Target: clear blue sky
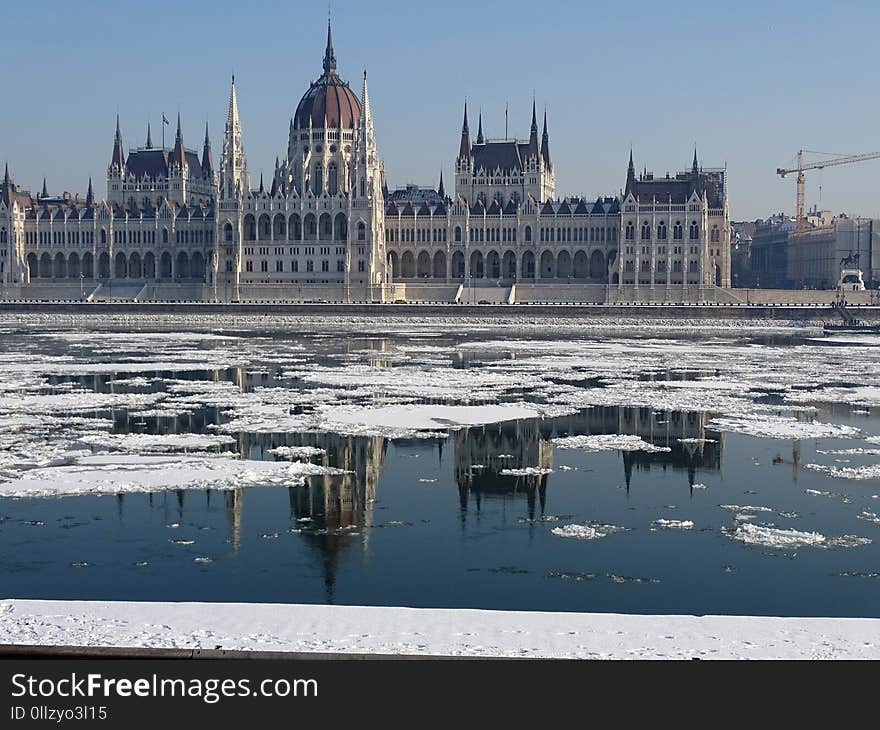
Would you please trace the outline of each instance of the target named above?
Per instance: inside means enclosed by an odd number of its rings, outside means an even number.
[[[733,219],[747,219],[794,208],[794,178],[779,179],[773,171],[793,159],[799,147],[846,154],[880,150],[877,37],[880,7],[876,2],[666,2],[540,3],[511,0],[473,4],[456,0],[436,3],[335,0],[332,4],[334,42],[340,72],[360,94],[362,70],[367,67],[378,141],[391,187],[409,182],[434,185],[441,167],[449,181],[459,138],[463,98],[468,97],[473,131],[480,107],[489,136],[504,136],[504,105],[509,102],[511,135],[527,136],[533,91],[541,111],[546,105],[559,194],[613,194],[622,187],[630,144],[634,147],[636,165],[661,174],[688,166],[695,142],[704,166],[728,166]],[[121,116],[126,147],[143,143],[148,118],[157,143],[163,111],[172,121],[180,110],[187,146],[200,149],[205,120],[209,121],[216,160],[219,155],[231,71],[236,73],[246,150],[254,185],[285,152],[289,119],[309,82],[320,74],[328,6],[298,2],[178,1],[47,3],[6,3],[0,57],[5,79],[0,124],[0,160],[7,157],[18,183],[38,189],[45,174],[51,191],[84,191],[90,174],[102,192],[117,110]],[[880,160],[808,174],[807,202],[817,203],[821,183],[823,207],[863,215],[880,214],[876,183]]]

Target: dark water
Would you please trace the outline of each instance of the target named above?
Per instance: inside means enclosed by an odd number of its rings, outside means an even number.
[[[321,603],[652,613],[880,616],[880,526],[858,516],[879,506],[877,481],[837,479],[803,468],[820,450],[854,445],[842,439],[791,441],[722,433],[707,427],[711,414],[605,406],[555,418],[516,421],[452,431],[448,438],[399,440],[320,433],[241,433],[229,448],[250,459],[274,459],[267,450],[279,445],[316,445],[328,452],[312,461],[350,470],[350,475],[312,477],[303,487],[252,487],[230,491],[208,489],[53,499],[0,499],[0,596],[28,598]],[[744,544],[731,538],[736,513],[722,504],[768,506],[755,522],[831,536],[856,535],[874,539],[870,545],[831,549],[804,547],[794,550]],[[202,433],[225,418],[223,408],[205,407],[175,418],[133,417],[123,409],[98,413],[113,418],[115,432]],[[672,450],[662,453],[560,450],[549,442],[556,435],[632,433]],[[255,376],[234,367],[154,374],[162,378],[233,380],[246,389],[267,381],[286,383],[274,363]],[[552,528],[593,522],[629,528],[598,540],[578,540],[554,535]],[[113,373],[75,375],[51,375],[53,386],[69,382],[101,392],[113,391]],[[828,407],[824,419],[879,430],[877,410],[856,417],[847,406]],[[354,335],[308,348],[315,361],[366,344]],[[549,467],[554,472],[536,476],[504,476],[502,468]],[[651,523],[658,518],[694,521],[694,529],[656,529]],[[476,366],[497,354],[454,355],[454,367]],[[710,439],[700,443],[681,443],[678,438]]]

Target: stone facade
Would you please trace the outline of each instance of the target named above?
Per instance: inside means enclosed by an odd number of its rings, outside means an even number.
[[[86,198],[30,193],[15,185],[7,171],[0,192],[0,276],[7,292],[38,299],[56,291],[58,298],[103,298],[187,298],[229,301],[319,298],[337,301],[386,301],[401,297],[448,300],[464,286],[493,287],[500,292],[519,284],[565,285],[566,296],[576,299],[579,286],[592,302],[598,295],[620,299],[661,296],[696,299],[704,289],[731,286],[726,171],[700,169],[695,153],[691,169],[671,177],[636,176],[631,156],[624,192],[591,200],[557,196],[546,111],[540,135],[534,103],[528,140],[486,138],[480,116],[476,140],[471,139],[466,106],[454,168],[454,192],[447,196],[441,174],[438,188],[388,188],[374,130],[366,74],[358,97],[339,75],[329,25],[322,73],[308,88],[289,123],[286,155],[277,159],[271,180],[254,188],[249,177],[234,77],[231,86],[221,157],[215,171],[207,127],[201,155],[185,147],[179,116],[173,148],[155,147],[148,127],[145,145],[125,152],[118,118],[107,178],[107,199],[96,202],[90,181]]]

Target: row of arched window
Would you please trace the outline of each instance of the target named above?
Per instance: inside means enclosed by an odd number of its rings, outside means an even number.
[[[328,240],[345,241],[348,237],[348,219],[344,213],[338,213],[333,219],[329,213],[322,214],[319,219],[314,213],[308,213],[301,219],[298,213],[287,218],[279,213],[271,220],[268,214],[261,215],[258,220],[253,214],[246,214],[243,221],[244,241],[267,241],[283,239],[292,240]],[[234,239],[234,230],[230,221],[224,225],[224,241],[231,243]],[[366,241],[366,225],[362,220],[357,227],[357,240]]]

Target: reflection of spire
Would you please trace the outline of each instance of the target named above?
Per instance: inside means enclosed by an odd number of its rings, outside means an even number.
[[[240,548],[241,542],[242,513],[243,507],[243,489],[240,487],[225,492],[225,497],[227,513],[230,529],[230,535],[233,554],[237,554]]]

